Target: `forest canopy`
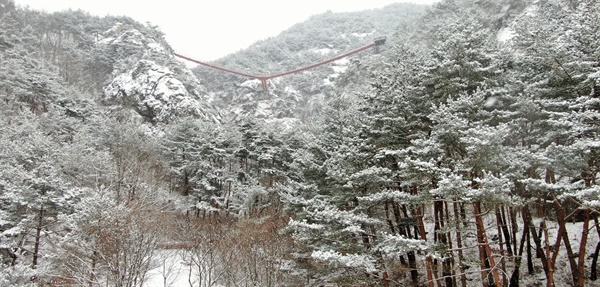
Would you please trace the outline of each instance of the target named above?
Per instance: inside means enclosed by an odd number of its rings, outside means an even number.
[[[402,3],[366,12],[319,14],[279,35],[218,61],[233,68],[285,68],[344,51],[382,34],[389,36],[386,49],[271,82],[269,93],[252,87],[245,79],[200,69],[190,70],[176,59],[159,29],[126,17],[96,17],[79,10],[48,14],[19,7],[9,0],[0,0],[0,286],[517,286],[589,286],[598,279],[600,190],[597,180],[600,164],[600,2],[591,0],[503,1],[444,0],[430,7]]]

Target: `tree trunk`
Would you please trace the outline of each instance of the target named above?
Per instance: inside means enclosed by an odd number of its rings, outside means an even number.
[[[524,215],[529,222],[529,226],[530,232],[529,232],[533,238],[534,242],[536,245],[536,253],[539,257],[541,260],[543,267],[547,280],[551,281],[551,277],[549,275],[548,261],[543,251],[540,237],[536,231],[535,227],[532,223],[532,220],[531,215],[528,209],[523,210]]]
[[[477,202],[473,202],[474,211],[475,215],[476,225],[478,244],[480,252],[480,257],[482,260],[482,275],[484,280],[488,277],[489,273],[486,269],[491,268],[492,276],[490,280],[494,282],[490,282],[492,286],[501,287],[502,285],[500,279],[498,270],[496,268],[496,264],[492,254],[491,249],[488,244],[485,229],[481,215],[481,209],[480,202],[476,201]]]
[[[434,285],[434,280],[432,272],[432,260],[430,256],[426,256],[426,272],[427,276],[428,284],[429,287],[433,287]],[[422,241],[427,241],[425,228],[424,227],[423,216],[419,211],[419,214],[417,218],[418,219],[419,229],[421,236]]]
[[[44,208],[45,207],[41,206],[39,211],[38,218],[38,223],[37,221],[35,240],[34,247],[32,263],[32,268],[36,268],[38,264],[39,252],[41,237],[41,231],[43,227]]]
[[[502,286],[506,286],[507,285],[506,268],[506,263],[504,259],[505,254],[504,247],[504,242],[510,242],[510,237],[506,240],[504,240],[505,237],[502,230],[503,226],[502,218],[501,214],[500,209],[499,207],[496,207],[496,214],[498,241],[498,246],[500,250],[500,254],[502,255],[501,259],[502,281]],[[510,243],[507,243],[507,249],[510,249]]]
[[[590,280],[593,281],[597,280],[598,277],[597,272],[597,268],[598,256],[600,252],[600,242],[597,243],[593,256],[592,263],[590,269]]]
[[[578,275],[577,262],[576,264],[568,234],[566,231],[566,223],[564,209],[557,198],[554,196],[554,202],[555,208],[557,212],[557,220],[559,225],[559,229],[557,233],[557,242],[554,248],[556,254],[552,257],[553,266],[556,261],[556,258],[559,250],[560,244],[560,237],[563,240],[567,254],[568,260],[570,265],[573,284],[576,284]]]
[[[590,209],[586,208],[584,212],[585,215],[583,223],[582,233],[581,240],[578,257],[578,275],[576,287],[584,287],[585,279],[584,269],[585,257],[586,247],[589,229]]]
[[[594,281],[598,279],[597,272],[597,265],[598,259],[600,252],[600,241],[599,241],[596,246],[595,252],[594,252],[591,266],[590,275],[590,280]],[[600,229],[598,219],[597,217],[594,217],[594,220],[595,226],[600,240]]]
[[[450,252],[450,257],[447,261],[446,271],[450,277],[451,282],[451,286],[458,286],[455,274],[455,257],[453,252]],[[453,249],[453,245],[452,243],[453,241],[451,237],[451,232],[447,231],[449,232],[446,232],[446,241],[449,249],[451,250]],[[448,203],[447,201],[444,201],[444,212],[446,220],[448,223],[450,220],[450,216],[449,212]]]
[[[415,214],[417,219],[420,236],[423,241],[427,241],[425,227],[423,219],[424,216],[423,207],[418,205],[415,208]],[[434,285],[434,280],[432,272],[432,260],[430,256],[426,256],[426,268],[428,285],[429,287],[433,287]],[[413,195],[417,195],[417,190],[416,186],[413,186],[412,191]]]
[[[461,283],[462,287],[466,287],[467,285],[467,279],[465,273],[464,256],[462,248],[463,248],[462,242],[461,227],[461,223],[460,225],[461,220],[459,214],[459,209],[458,204],[457,202],[453,202],[453,204],[454,214],[457,226],[456,233],[458,253],[460,271],[461,273]]]
[[[434,202],[434,224],[435,232],[434,236],[436,242],[440,242],[441,244],[446,246],[451,249],[450,241],[448,239],[448,234],[445,230],[444,205],[444,201],[438,200]],[[450,258],[443,258],[442,261],[442,276],[444,279],[446,287],[450,287],[454,286],[452,278],[453,278],[451,262]],[[449,253],[451,258],[452,254],[453,253]]]
[[[410,226],[406,225],[407,226],[402,226],[401,221],[402,223],[402,216],[400,212],[400,209],[396,203],[392,203],[392,209],[396,223],[396,228],[399,234],[408,238],[412,238],[412,234],[410,231]],[[416,285],[418,282],[418,274],[416,258],[414,251],[407,251],[408,266],[410,270],[411,278],[412,282]],[[407,218],[408,214],[405,208],[403,207],[405,218]]]
[[[554,277],[554,264],[553,257],[550,250],[549,236],[545,219],[543,219],[541,223],[543,229],[545,241],[544,243],[545,247],[545,257],[547,260],[547,269],[548,267],[547,275],[547,279],[546,286],[549,287],[553,287],[555,286]],[[557,241],[556,248],[558,249],[560,245],[560,236],[557,236]],[[558,252],[553,253],[558,255]],[[560,228],[559,231],[560,233]]]
[[[440,217],[441,209],[441,201],[438,199],[434,199],[433,204],[434,227],[433,237],[434,243],[439,244],[443,244],[443,243],[440,238],[443,238],[443,234],[441,234],[441,225],[440,221],[441,221]],[[437,258],[433,260],[433,266],[432,264],[433,272],[435,275],[439,274],[439,265],[438,260]]]
[[[500,220],[502,233],[504,236],[504,238],[508,255],[509,256],[513,256],[512,245],[512,241],[516,240],[516,237],[515,239],[511,238],[511,235],[508,229],[507,221],[506,218],[506,214],[504,206],[500,208]]]
[[[511,226],[512,238],[514,239],[513,242],[513,249],[516,254],[517,251],[517,242],[516,242],[518,226],[516,216],[516,212],[513,207],[509,207],[509,213]]]
[[[92,255],[92,261],[90,271],[89,282],[88,286],[91,287],[93,287],[96,279],[95,272],[96,274],[96,268],[98,252],[96,251],[94,251]]]
[[[529,241],[529,235],[528,237],[529,231],[529,222],[526,220],[524,220],[524,225],[521,239],[517,257],[516,256],[515,263],[515,268],[511,276],[510,281],[509,287],[517,287],[519,286],[520,276],[520,267],[521,265],[525,242],[526,240]],[[531,259],[530,257],[531,253],[529,251],[529,259]]]
[[[389,214],[390,213],[389,208],[390,201],[386,201],[384,204],[384,208],[386,217],[386,221],[390,230],[391,234],[397,234],[392,221]]]
[[[533,275],[535,272],[532,255],[531,235],[531,230],[529,227],[529,223],[528,226],[527,230],[522,231],[526,234],[526,237],[527,248],[526,250],[527,260],[527,264],[528,274]]]

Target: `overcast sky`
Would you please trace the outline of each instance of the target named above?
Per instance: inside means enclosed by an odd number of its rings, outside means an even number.
[[[69,9],[80,9],[99,16],[112,15],[125,15],[143,23],[149,22],[160,27],[170,45],[178,52],[203,60],[210,61],[242,49],[259,40],[275,36],[295,24],[308,19],[311,15],[320,14],[330,10],[334,12],[343,12],[379,8],[397,2],[407,2],[427,4],[438,2],[437,0],[294,0],[14,0],[19,6],[28,6],[33,9],[51,12]]]

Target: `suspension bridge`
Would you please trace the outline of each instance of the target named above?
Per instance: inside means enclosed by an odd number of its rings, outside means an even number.
[[[261,82],[263,91],[268,92],[268,87],[267,82],[268,80],[284,76],[315,68],[344,58],[371,48],[375,48],[377,53],[379,46],[385,44],[386,39],[385,37],[375,38],[372,43],[325,60],[305,66],[282,72],[266,75],[258,75],[234,70],[219,66],[206,62],[193,59],[177,53],[173,53],[176,57],[207,67],[229,73],[260,80]]]

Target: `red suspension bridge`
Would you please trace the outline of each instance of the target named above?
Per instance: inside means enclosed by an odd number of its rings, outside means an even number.
[[[385,37],[381,37],[374,40],[374,42],[368,45],[349,51],[345,53],[323,61],[312,64],[287,71],[274,74],[266,75],[256,75],[238,71],[233,70],[205,62],[199,61],[182,55],[177,53],[174,53],[175,56],[188,61],[211,68],[229,73],[243,76],[260,80],[262,84],[263,91],[268,91],[267,81],[271,79],[280,77],[299,72],[307,70],[336,61],[349,56],[363,51],[369,49],[373,47],[377,48],[385,43],[386,39]]]

